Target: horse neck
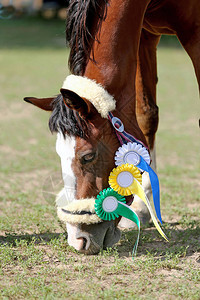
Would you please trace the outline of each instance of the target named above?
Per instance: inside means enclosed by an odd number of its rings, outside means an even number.
[[[136,119],[136,112],[135,82],[137,63],[137,56],[140,36],[143,18],[146,7],[149,1],[147,0],[140,1],[134,0],[121,0],[117,1],[111,1],[108,7],[106,20],[102,24],[100,32],[97,35],[100,42],[95,41],[93,45],[94,62],[91,58],[87,64],[84,76],[95,80],[104,86],[109,93],[113,95],[116,101],[116,111],[118,115],[122,120],[126,126],[127,130],[132,130],[134,134],[144,141],[144,137],[139,128]]]

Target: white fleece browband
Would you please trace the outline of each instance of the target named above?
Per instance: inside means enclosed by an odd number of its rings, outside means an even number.
[[[96,109],[101,115],[103,118],[107,118],[109,112],[115,110],[116,104],[116,102],[112,95],[111,95],[99,84],[94,81],[96,80],[87,79],[89,78],[85,77],[74,75],[68,75],[63,84],[62,88],[70,90],[74,92],[80,96],[81,97],[85,98],[93,104]]]
[[[94,224],[102,222],[102,221],[97,215],[95,212],[94,202],[95,204],[95,198],[93,198],[87,199],[89,198],[85,199],[76,200],[63,207],[57,207],[57,214],[60,220],[71,224],[81,224],[79,223],[86,224]]]

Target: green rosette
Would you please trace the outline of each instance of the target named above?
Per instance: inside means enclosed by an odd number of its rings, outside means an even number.
[[[118,208],[119,204],[119,202],[126,203],[126,201],[124,197],[120,195],[111,188],[106,188],[108,189],[105,189],[98,194],[96,199],[95,202],[95,209],[97,216],[103,220],[108,221],[114,220],[120,216],[121,215],[117,208]]]
[[[133,255],[137,254],[136,253],[139,240],[140,230],[140,222],[138,217],[136,213],[126,204],[126,200],[123,196],[119,194],[111,188],[107,188],[102,191],[98,194],[96,199],[95,202],[95,211],[99,218],[103,220],[108,221],[114,220],[120,216],[122,216],[131,220],[137,225],[138,229],[138,234],[137,239],[133,248]]]

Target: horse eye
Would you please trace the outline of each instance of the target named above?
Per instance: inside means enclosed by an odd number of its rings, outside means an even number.
[[[82,162],[83,164],[86,163],[92,162],[95,158],[96,157],[96,153],[91,153],[84,155],[82,158]]]

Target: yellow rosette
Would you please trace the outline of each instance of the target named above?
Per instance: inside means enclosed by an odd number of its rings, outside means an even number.
[[[159,225],[155,217],[149,201],[141,185],[142,183],[142,176],[139,171],[138,168],[133,165],[129,164],[125,164],[120,166],[119,166],[112,171],[109,177],[109,183],[111,188],[118,193],[123,196],[128,196],[134,194],[138,195],[144,202],[149,210],[152,220],[156,228],[163,238],[168,241],[168,240],[166,236]]]
[[[137,180],[141,185],[142,183],[142,176],[139,171],[138,168],[133,165],[129,164],[124,164],[120,166],[119,165],[116,169],[115,167],[110,174],[109,179],[109,183],[110,187],[121,195],[123,196],[127,196],[131,195],[135,193],[134,191],[137,183]]]

